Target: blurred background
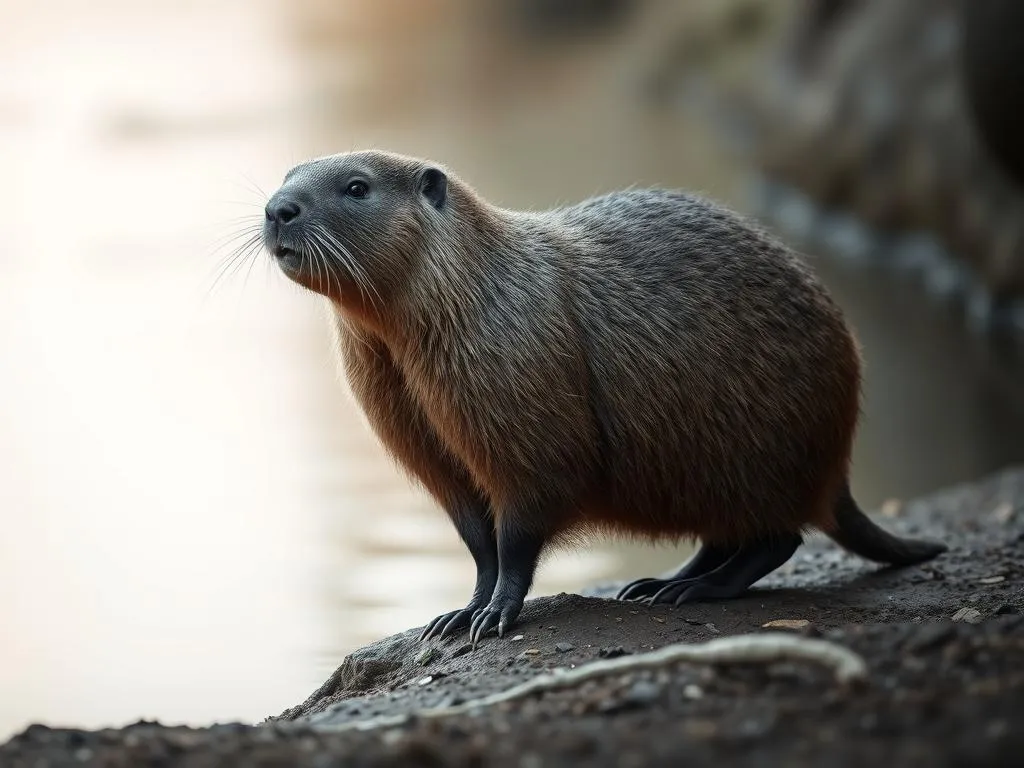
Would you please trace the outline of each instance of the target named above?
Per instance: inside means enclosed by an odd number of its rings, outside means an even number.
[[[277,274],[263,254],[231,264],[236,234],[256,217],[289,166],[312,156],[365,147],[385,148],[446,162],[496,204],[539,209],[630,185],[686,186],[760,217],[804,250],[847,310],[864,346],[867,368],[864,417],[855,455],[854,491],[871,508],[978,476],[1024,458],[1024,377],[1015,340],[1021,268],[1019,192],[975,141],[954,84],[959,22],[949,2],[798,2],[794,0],[92,0],[0,1],[0,194],[6,225],[0,246],[0,586],[0,739],[31,722],[96,727],[147,718],[178,723],[260,719],[303,700],[353,648],[464,604],[474,571],[446,518],[384,457],[337,377],[322,305]],[[574,591],[596,581],[647,575],[678,563],[688,552],[599,541],[584,551],[559,554],[544,565],[534,593]],[[904,7],[892,34],[879,36],[879,8]],[[934,114],[910,97],[934,91],[948,95]],[[908,157],[920,174],[914,187],[900,163]]]

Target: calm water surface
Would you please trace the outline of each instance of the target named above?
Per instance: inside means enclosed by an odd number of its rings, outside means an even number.
[[[211,289],[223,239],[260,213],[261,201],[290,165],[309,156],[372,144],[442,159],[500,204],[540,207],[631,184],[683,184],[739,204],[738,179],[699,126],[641,113],[628,85],[637,47],[619,44],[598,55],[584,47],[538,78],[546,59],[522,56],[513,69],[501,43],[471,37],[454,2],[358,4],[354,2],[108,0],[2,3],[0,67],[0,156],[6,229],[0,241],[0,350],[6,363],[0,398],[0,738],[32,721],[96,727],[147,717],[172,722],[256,720],[303,700],[349,649],[464,603],[473,570],[445,519],[383,456],[338,382],[321,305],[257,258]],[[860,329],[871,366],[865,428],[858,446],[856,485],[868,504],[965,479],[1017,457],[1024,417],[1013,399],[1018,380],[938,314],[894,289],[831,269],[827,274]],[[561,555],[545,563],[535,591],[573,590],[593,580],[661,571],[683,557],[678,551],[600,542],[587,551]]]

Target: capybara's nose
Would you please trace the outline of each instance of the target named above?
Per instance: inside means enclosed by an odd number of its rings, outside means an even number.
[[[293,200],[286,198],[279,199],[274,198],[267,205],[265,211],[267,220],[273,222],[280,224],[288,224],[299,216],[302,211],[301,207]]]

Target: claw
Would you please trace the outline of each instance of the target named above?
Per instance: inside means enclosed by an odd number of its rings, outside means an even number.
[[[660,581],[654,578],[643,578],[634,581],[624,586],[619,592],[616,599],[627,601],[649,596],[651,589],[644,589]]]
[[[691,580],[661,582],[664,586],[652,595],[646,603],[653,606],[658,603],[666,603],[673,602],[678,594],[685,591],[696,580]]]
[[[510,605],[504,602],[495,603],[492,601],[490,605],[478,612],[474,618],[470,630],[470,638],[475,649],[480,640],[494,629],[498,637],[503,638],[507,629],[513,624],[522,605],[514,604]]]
[[[473,617],[481,610],[471,604],[465,608],[443,614],[432,620],[424,629],[419,638],[421,642],[436,637],[442,639],[453,634],[458,630],[470,625]]]

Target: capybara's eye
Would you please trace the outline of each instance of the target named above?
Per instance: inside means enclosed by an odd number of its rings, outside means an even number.
[[[345,193],[348,196],[356,198],[364,198],[367,194],[369,190],[368,185],[362,181],[351,181],[346,188]]]

